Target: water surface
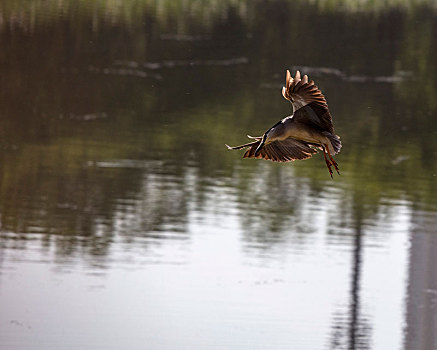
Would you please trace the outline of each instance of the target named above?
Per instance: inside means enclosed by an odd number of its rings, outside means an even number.
[[[0,311],[0,348],[11,349],[343,349],[437,349],[437,272],[437,225],[437,100],[437,12],[432,2],[375,6],[345,1],[307,3],[303,1],[216,2],[142,1],[116,5],[111,2],[6,2],[0,6]],[[320,153],[309,160],[285,164],[241,159],[241,153],[228,151],[224,145],[246,142],[246,134],[258,135],[292,111],[280,93],[286,69],[299,69],[315,80],[327,97],[337,132],[345,145],[337,158],[342,174],[331,180]]]

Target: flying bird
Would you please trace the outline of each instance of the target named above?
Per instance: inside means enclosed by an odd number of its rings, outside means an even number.
[[[286,76],[286,85],[282,90],[282,94],[285,99],[291,102],[293,109],[293,114],[281,120],[266,131],[263,136],[257,137],[247,136],[255,141],[235,147],[226,146],[232,150],[248,148],[242,158],[254,158],[270,160],[277,162],[284,162],[311,158],[319,150],[323,151],[325,161],[331,177],[333,173],[332,165],[340,175],[338,166],[332,155],[339,153],[342,145],[339,136],[335,134],[331,117],[325,97],[313,81],[309,81],[307,75],[302,76],[298,70],[293,78],[287,69]]]

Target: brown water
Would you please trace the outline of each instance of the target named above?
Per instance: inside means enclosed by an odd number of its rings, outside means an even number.
[[[0,6],[0,349],[437,349],[437,8],[424,0],[413,5],[397,1],[390,7],[344,1],[320,1],[310,5],[303,1],[172,1],[101,1],[4,1]],[[246,134],[258,135],[292,111],[280,94],[286,68],[309,74],[325,92],[343,148],[337,159],[342,175],[330,179],[321,154],[309,160],[286,164],[241,159],[241,153],[228,151],[224,145],[246,142]]]

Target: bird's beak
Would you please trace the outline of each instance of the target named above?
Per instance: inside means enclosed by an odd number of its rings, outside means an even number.
[[[264,145],[265,141],[265,139],[263,139],[255,151],[255,157],[258,156],[259,153]]]

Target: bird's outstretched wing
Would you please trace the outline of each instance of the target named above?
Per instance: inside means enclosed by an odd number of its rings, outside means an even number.
[[[291,102],[293,107],[293,118],[297,121],[330,133],[334,133],[334,129],[332,124],[332,120],[325,97],[313,81],[309,81],[307,74],[302,77],[299,71],[297,71],[294,79],[287,69],[286,76],[286,85],[282,90],[283,97]]]
[[[248,148],[242,158],[254,158],[270,160],[277,162],[283,162],[306,159],[311,157],[313,154],[317,153],[317,149],[313,148],[309,143],[292,138],[288,138],[282,141],[277,141],[264,145],[256,157],[255,152],[261,140],[235,147],[226,146],[230,149],[240,149],[250,147]]]

